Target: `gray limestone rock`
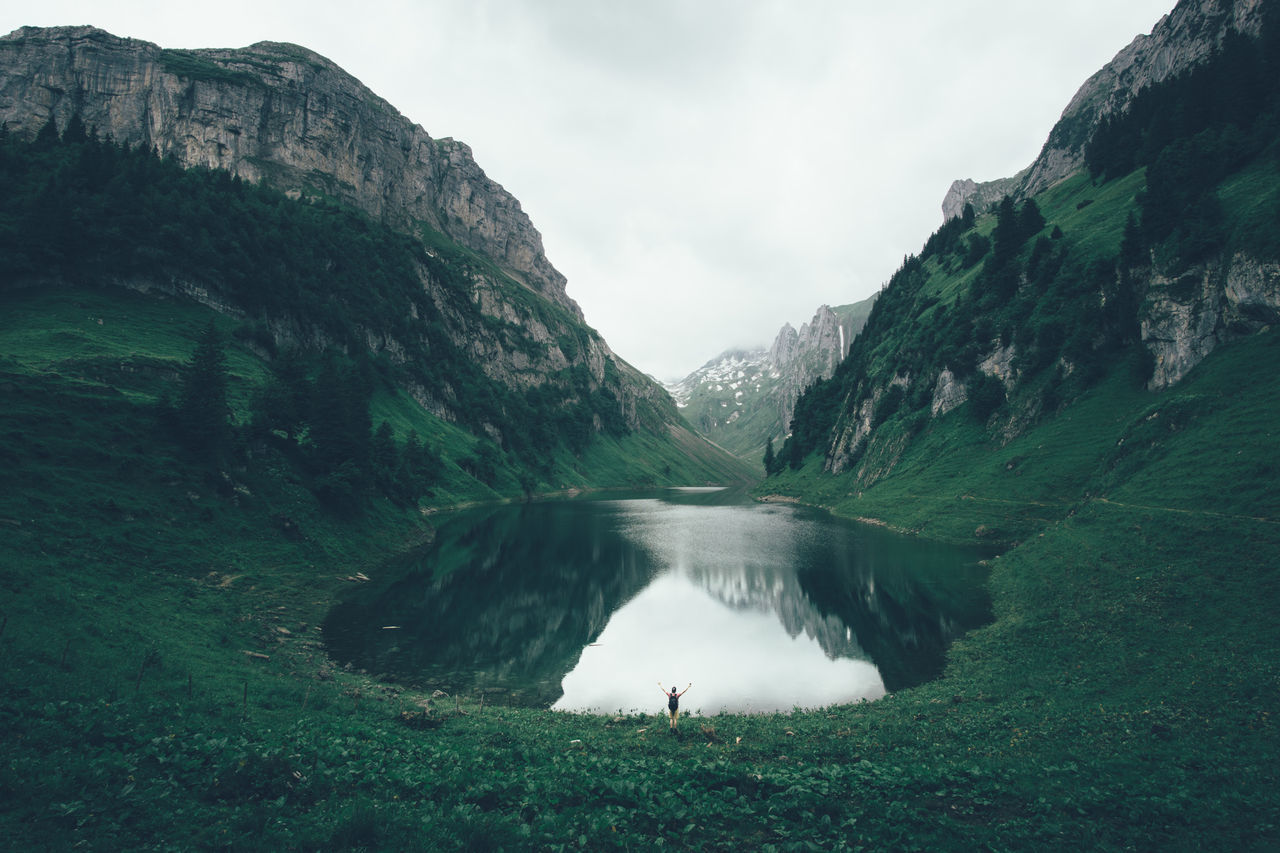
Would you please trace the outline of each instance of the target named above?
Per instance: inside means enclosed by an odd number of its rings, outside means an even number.
[[[100,135],[124,144],[149,146],[187,166],[217,167],[254,182],[264,182],[295,196],[334,197],[361,209],[375,219],[406,231],[426,226],[496,261],[509,275],[581,318],[581,311],[565,292],[566,279],[545,259],[541,237],[515,198],[484,174],[466,145],[451,139],[435,139],[332,62],[306,48],[266,41],[241,49],[167,50],[147,42],[118,37],[93,27],[23,28],[0,39],[0,119],[13,132],[34,134],[52,118],[60,129],[75,115]]]
[[[1147,296],[1140,318],[1142,340],[1154,357],[1154,370],[1147,386],[1154,390],[1173,386],[1220,344],[1232,338],[1251,334],[1280,320],[1280,264],[1258,262],[1238,253],[1227,264],[1216,263],[1195,267],[1174,277],[1153,273],[1148,284]]]

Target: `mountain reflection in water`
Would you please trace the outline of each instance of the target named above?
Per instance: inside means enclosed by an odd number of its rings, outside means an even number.
[[[440,525],[433,546],[388,565],[331,612],[323,629],[331,657],[387,678],[454,694],[486,690],[501,694],[497,701],[579,710],[657,710],[664,706],[656,682],[696,685],[681,702],[687,710],[785,710],[872,698],[933,678],[941,671],[946,647],[955,637],[990,618],[978,553],[888,534],[797,507],[755,504],[730,491],[669,490],[644,496],[532,503],[458,514]]]

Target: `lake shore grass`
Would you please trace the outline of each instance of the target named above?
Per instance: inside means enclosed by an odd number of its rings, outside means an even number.
[[[0,619],[0,830],[13,849],[890,849],[1272,849],[1280,843],[1277,650],[1280,646],[1280,509],[1274,489],[1277,378],[1256,368],[1274,362],[1274,331],[1217,354],[1175,392],[1159,396],[1108,385],[1061,422],[1000,448],[954,420],[921,445],[939,464],[904,458],[899,474],[862,493],[807,469],[761,488],[937,538],[1005,543],[990,567],[996,621],[954,645],[945,677],[878,702],[781,714],[689,716],[672,737],[661,712],[590,715],[504,707],[500,699],[430,695],[336,667],[323,654],[317,626],[341,592],[390,556],[431,537],[429,516],[379,505],[348,521],[325,516],[295,482],[249,469],[209,473],[152,438],[137,399],[51,366],[34,372],[0,364],[0,435],[5,436],[0,521],[3,609]]]

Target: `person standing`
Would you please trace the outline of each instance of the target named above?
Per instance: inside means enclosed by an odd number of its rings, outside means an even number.
[[[667,696],[670,721],[670,731],[674,733],[677,731],[679,711],[679,699],[692,685],[691,681],[685,689],[685,690],[677,692],[677,688],[673,685],[669,692],[658,682],[660,689]]]

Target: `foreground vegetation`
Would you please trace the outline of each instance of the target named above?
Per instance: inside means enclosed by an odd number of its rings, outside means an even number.
[[[213,473],[154,425],[149,408],[102,383],[13,357],[18,330],[9,322],[0,388],[4,460],[0,507],[4,613],[0,635],[1,797],[0,829],[17,849],[501,849],[976,848],[1124,849],[1130,847],[1265,849],[1280,841],[1275,708],[1278,697],[1280,506],[1273,488],[1278,378],[1256,365],[1274,363],[1280,344],[1273,331],[1217,352],[1173,394],[1152,395],[1124,382],[1103,383],[1063,422],[1050,423],[1002,449],[978,433],[960,410],[941,420],[902,472],[860,498],[833,491],[840,479],[790,471],[768,481],[770,490],[818,495],[842,512],[953,539],[973,539],[984,528],[1021,541],[992,563],[996,623],[957,644],[945,679],[874,703],[777,715],[691,717],[672,738],[658,714],[599,717],[482,704],[479,696],[429,697],[429,686],[379,684],[363,673],[338,671],[323,655],[316,625],[356,572],[375,573],[381,558],[430,537],[429,517],[382,500],[354,519],[328,513],[305,488],[264,464]],[[921,465],[944,446],[982,464]]]

